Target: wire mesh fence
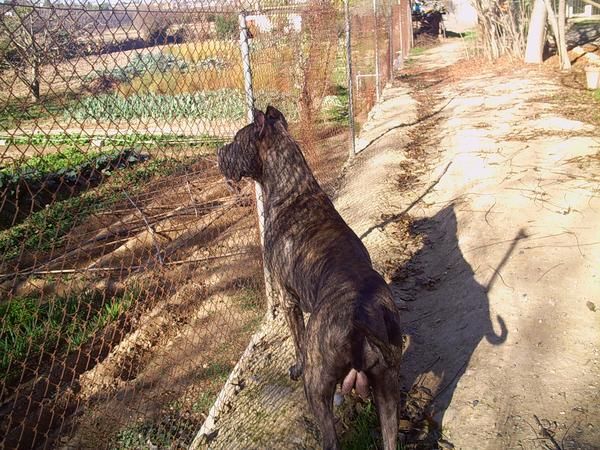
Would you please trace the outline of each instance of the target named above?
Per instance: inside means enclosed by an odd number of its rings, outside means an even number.
[[[247,122],[249,101],[263,109],[270,103],[282,111],[323,188],[333,193],[352,140],[351,123],[361,125],[391,74],[394,61],[406,43],[406,30],[393,22],[391,1],[352,2],[348,24],[342,3],[323,1],[205,2],[74,3],[13,1],[0,6],[0,448],[62,447],[97,448],[185,447],[193,440],[218,392],[266,311],[265,284],[254,185],[247,182],[235,190],[226,184],[216,166],[216,150]],[[349,113],[349,85],[353,87],[354,114]],[[347,52],[345,30],[349,23],[351,51]],[[248,98],[248,77],[253,88]]]
[[[566,14],[568,18],[586,17],[590,17],[596,15],[600,15],[600,6],[582,1],[584,0],[571,0],[566,2],[567,4],[566,6],[567,10]]]

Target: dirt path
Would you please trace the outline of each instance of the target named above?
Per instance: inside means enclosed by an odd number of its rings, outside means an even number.
[[[459,72],[460,67],[441,69],[439,62],[451,50],[451,44],[427,51],[418,58],[408,78],[425,119],[407,132],[414,138],[403,150],[412,162],[412,171],[398,174],[397,195],[387,193],[394,210],[387,212],[383,234],[390,237],[407,219],[406,208],[411,217],[410,242],[420,247],[406,263],[404,251],[394,271],[389,272],[411,337],[404,359],[405,388],[412,389],[407,401],[413,420],[429,416],[440,426],[445,440],[462,449],[591,449],[600,447],[600,319],[597,310],[600,299],[600,196],[600,130],[594,125],[562,117],[561,110],[546,101],[560,94],[560,85],[536,70],[520,68],[503,77],[489,70],[466,76]]]
[[[408,449],[456,448],[467,449],[591,449],[600,447],[600,322],[596,308],[600,308],[600,268],[599,131],[597,126],[562,117],[550,100],[562,93],[558,83],[537,70],[516,69],[501,77],[490,69],[474,71],[470,62],[456,62],[464,55],[460,43],[453,41],[423,53],[393,85],[387,88],[363,129],[359,141],[361,152],[349,166],[335,200],[336,207],[369,248],[375,266],[388,278],[403,314],[408,341],[404,356],[403,383],[406,391],[402,426]],[[292,345],[282,319],[264,325],[230,382],[193,448],[315,448],[315,427],[306,408],[300,383],[292,383],[287,377]],[[340,429],[352,428],[341,419]]]

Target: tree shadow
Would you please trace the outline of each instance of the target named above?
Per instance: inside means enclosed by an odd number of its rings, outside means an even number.
[[[408,344],[404,352],[402,369],[403,401],[401,405],[401,430],[407,440],[417,448],[432,448],[442,437],[441,430],[445,413],[453,397],[455,389],[468,366],[474,351],[484,339],[491,345],[500,345],[505,342],[508,332],[503,319],[499,316],[491,320],[488,291],[500,276],[500,270],[506,262],[520,239],[526,237],[522,229],[509,245],[504,258],[500,261],[487,285],[480,284],[475,277],[475,272],[462,253],[458,243],[456,214],[452,203],[432,217],[419,220],[412,225],[411,233],[424,238],[423,247],[408,263],[398,268],[392,276],[392,288],[397,302],[403,310],[402,316],[404,329],[408,336]]]
[[[464,38],[468,37],[470,33],[468,32],[455,32],[450,30],[446,30],[446,37],[449,38]]]
[[[596,22],[589,22],[575,23],[571,25],[566,33],[567,47],[571,49],[579,45],[583,45],[588,43],[592,43],[600,39],[600,21]]]

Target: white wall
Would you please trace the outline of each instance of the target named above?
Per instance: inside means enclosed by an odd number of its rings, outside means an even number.
[[[446,3],[448,12],[445,16],[445,23],[448,30],[456,32],[464,32],[477,26],[477,16],[476,11],[469,0],[447,0]]]

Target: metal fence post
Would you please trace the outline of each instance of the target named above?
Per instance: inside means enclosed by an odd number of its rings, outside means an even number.
[[[240,41],[239,39],[244,77],[244,85],[247,109],[247,117],[248,123],[253,123],[254,98],[252,80],[252,72],[250,59],[249,38],[248,28],[246,22],[246,14],[242,11],[239,16]],[[255,182],[256,207],[257,211],[263,263],[265,287],[265,292],[267,300],[267,311],[272,315],[275,306],[271,274],[267,268],[264,256],[264,229],[265,223],[263,193],[262,188],[259,183]]]
[[[394,44],[393,39],[394,35],[393,20],[393,11],[391,2],[388,6],[388,53],[389,51],[388,58],[388,62],[389,66],[388,73],[388,81],[391,81],[393,79],[394,65]]]
[[[405,7],[407,21],[410,25],[408,29],[409,29],[409,35],[410,41],[409,50],[413,48],[414,44],[414,32],[413,28],[412,15],[411,2],[408,0],[405,1],[406,9]],[[407,55],[408,57],[408,53],[407,51]]]
[[[355,134],[356,134],[354,113],[354,99],[353,82],[352,59],[351,36],[351,21],[349,5],[349,0],[344,0],[345,14],[346,62],[346,69],[348,81],[348,110],[351,138],[349,153],[350,158],[354,157],[356,153],[356,149]]]
[[[373,0],[373,7],[375,35],[375,67],[376,89],[376,99],[379,100],[380,98],[380,85],[379,81],[380,77],[379,58],[378,25],[378,17],[377,0]]]

